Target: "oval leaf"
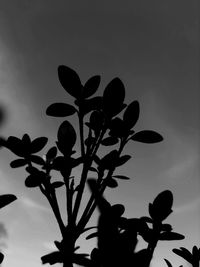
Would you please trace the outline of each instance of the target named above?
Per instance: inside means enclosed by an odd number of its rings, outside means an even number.
[[[10,164],[10,165],[12,168],[16,168],[21,167],[27,164],[27,161],[24,159],[15,159],[17,160],[13,160]]]
[[[172,231],[168,232],[164,232],[160,234],[159,239],[160,240],[181,240],[185,238],[184,236],[178,233],[174,232],[170,232]]]
[[[170,190],[166,190],[162,192],[155,198],[155,199],[152,204],[150,202],[149,207],[149,213],[152,218],[156,220],[162,221],[167,218],[172,211],[173,199],[173,195],[171,191]]]
[[[71,105],[64,103],[55,103],[53,104],[52,104],[47,108],[46,113],[49,116],[59,117],[63,117],[73,115],[76,111],[75,107],[74,107]]]
[[[66,121],[64,121],[60,126],[58,130],[57,136],[58,140],[59,147],[58,147],[61,152],[61,153],[66,154],[71,153],[71,151],[76,141],[76,133],[73,127],[70,122]]]
[[[45,163],[45,162],[42,157],[35,155],[31,155],[30,160],[34,163],[40,165],[44,165]]]
[[[121,107],[123,104],[125,97],[125,90],[124,86],[122,82],[119,78],[114,78],[106,87],[103,94],[103,109],[107,116],[112,117],[116,115],[121,111]]]
[[[79,77],[77,73],[69,67],[62,65],[58,67],[58,74],[59,80],[63,88],[72,96],[76,98],[78,98],[81,96],[82,88],[81,82]]]
[[[10,194],[6,194],[4,195],[0,195],[0,209],[8,205],[17,199],[18,198],[14,195]]]
[[[128,129],[132,129],[135,125],[138,120],[139,116],[140,109],[139,108],[139,103],[138,101],[134,101],[130,104],[129,104],[125,111],[123,116],[123,120],[126,125]]]
[[[110,146],[114,145],[118,143],[118,139],[119,138],[115,137],[109,136],[111,137],[108,137],[102,140],[101,143],[102,145],[106,146]]]
[[[118,167],[126,163],[131,157],[130,155],[125,155],[121,156],[121,157],[117,159],[116,166],[118,166]]]
[[[25,185],[30,188],[33,188],[39,186],[42,182],[40,178],[38,177],[32,176],[34,175],[30,175],[26,178],[25,183]]]
[[[48,151],[46,155],[46,158],[49,160],[51,160],[55,158],[57,154],[57,147],[53,146],[54,147],[51,147]]]
[[[113,177],[119,179],[125,180],[129,180],[130,178],[126,176],[122,175],[115,175],[111,177]]]
[[[193,261],[193,256],[190,252],[190,251],[183,247],[179,248],[181,249],[172,249],[173,252],[179,256],[183,258],[190,263],[194,262]]]
[[[131,138],[133,141],[143,142],[141,143],[146,143],[150,144],[160,142],[163,140],[163,137],[158,133],[154,131],[150,130],[144,130],[139,132],[138,132],[134,134]]]
[[[92,77],[85,83],[83,90],[83,97],[86,98],[87,98],[93,95],[97,90],[99,86],[100,82],[100,77],[101,76],[97,75]]]
[[[55,181],[57,182],[53,182],[51,185],[54,187],[52,188],[58,188],[64,185],[64,182],[60,181]]]
[[[107,178],[106,185],[111,188],[116,188],[118,185],[117,181],[115,179],[111,178],[109,178],[108,180]]]
[[[46,144],[47,144],[48,138],[46,137],[41,137],[34,139],[31,143],[31,153],[34,154],[38,152],[43,149]]]

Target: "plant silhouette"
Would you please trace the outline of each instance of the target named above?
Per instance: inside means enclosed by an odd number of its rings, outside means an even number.
[[[58,78],[65,91],[74,98],[74,104],[62,103],[51,104],[46,111],[47,116],[60,117],[65,117],[77,115],[79,124],[77,132],[71,122],[65,119],[58,128],[56,145],[48,149],[44,157],[37,155],[47,144],[49,138],[41,137],[32,140],[28,134],[24,134],[22,138],[11,136],[1,144],[19,157],[10,163],[12,168],[25,167],[28,174],[25,181],[25,185],[30,188],[38,188],[49,202],[58,224],[62,238],[59,242],[54,240],[57,250],[41,257],[42,263],[52,265],[59,262],[65,267],[71,267],[75,264],[91,267],[129,266],[149,266],[155,249],[159,241],[166,240],[181,240],[185,236],[172,231],[172,226],[162,222],[172,213],[173,198],[172,191],[166,190],[160,193],[149,206],[149,217],[133,218],[126,218],[122,216],[125,209],[122,204],[111,205],[102,195],[107,188],[116,188],[118,184],[117,179],[126,180],[131,178],[116,173],[117,169],[131,159],[131,156],[123,153],[124,149],[128,142],[139,142],[150,144],[160,142],[164,139],[160,134],[152,130],[143,130],[135,132],[134,128],[139,118],[140,110],[139,102],[134,99],[128,106],[125,102],[125,86],[119,78],[114,78],[105,88],[102,96],[94,96],[100,86],[100,75],[93,76],[83,85],[77,73],[69,67],[62,65],[58,67]],[[87,228],[88,223],[97,207],[100,213],[98,225],[94,227],[97,231],[88,236],[87,239],[97,237],[97,247],[92,250],[91,255],[77,253],[77,239],[85,232],[93,227]],[[67,222],[63,221],[57,198],[56,189],[65,186]],[[85,187],[88,183],[91,195],[83,210],[80,210]],[[146,248],[140,251],[135,251],[138,240],[138,236],[142,237],[147,244]],[[71,174],[77,166],[82,166],[81,178],[75,177]],[[62,180],[55,181],[51,175],[53,170],[61,174]],[[74,148],[79,139],[80,145],[80,155],[76,156]],[[104,147],[111,149],[104,156],[99,150]],[[93,171],[95,178],[88,178]]]

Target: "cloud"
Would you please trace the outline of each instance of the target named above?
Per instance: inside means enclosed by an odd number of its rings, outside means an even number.
[[[50,209],[40,204],[28,197],[23,197],[19,198],[19,200],[23,206],[27,207],[28,208],[42,211],[49,212],[50,210]]]

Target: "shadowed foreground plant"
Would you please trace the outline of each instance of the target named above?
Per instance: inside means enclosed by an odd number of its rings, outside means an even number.
[[[17,199],[15,195],[11,194],[3,194],[5,195],[0,195],[0,209],[8,205]],[[0,265],[3,261],[4,257],[3,253],[0,252]]]
[[[124,149],[128,142],[135,141],[150,144],[159,142],[163,140],[162,136],[155,131],[147,130],[135,131],[134,127],[138,120],[140,111],[139,104],[136,100],[127,105],[125,101],[125,88],[120,78],[114,78],[106,87],[102,96],[93,96],[97,91],[100,84],[100,76],[93,76],[84,85],[75,71],[66,66],[58,66],[58,77],[64,90],[74,98],[74,104],[62,103],[51,104],[46,111],[47,115],[57,117],[64,117],[77,115],[79,126],[77,132],[71,122],[64,120],[58,129],[56,145],[48,149],[44,157],[37,155],[45,146],[48,140],[45,136],[32,140],[27,133],[21,139],[11,136],[2,144],[20,158],[11,162],[11,168],[25,166],[28,175],[25,181],[27,187],[38,187],[48,201],[56,218],[62,237],[61,241],[54,241],[58,250],[42,257],[42,262],[51,264],[62,263],[64,267],[72,267],[74,263],[83,266],[123,266],[130,261],[136,266],[143,262],[143,266],[149,266],[155,248],[159,240],[176,240],[185,238],[181,235],[173,232],[171,226],[163,222],[171,212],[173,197],[171,191],[167,190],[159,194],[152,204],[148,204],[150,217],[144,217],[137,219],[129,219],[122,217],[124,206],[120,204],[114,205],[109,204],[102,196],[107,187],[114,188],[118,186],[117,179],[126,180],[130,178],[116,173],[117,168],[126,163],[132,156],[123,154]],[[76,242],[82,233],[88,230],[87,224],[97,206],[100,211],[100,215],[97,234],[98,242],[98,248],[94,249],[90,257],[86,254],[78,254]],[[63,221],[57,199],[56,191],[61,186],[65,186],[67,222]],[[91,188],[91,195],[82,212],[80,208],[87,179]],[[138,234],[148,243],[147,248],[136,253],[134,252]],[[82,167],[80,179],[73,176],[73,170],[78,166]],[[61,179],[54,181],[51,171],[56,171],[61,175]],[[74,148],[78,140],[80,144],[80,153],[76,153]],[[94,175],[94,180],[88,180],[92,171]],[[111,149],[105,155],[103,147]]]

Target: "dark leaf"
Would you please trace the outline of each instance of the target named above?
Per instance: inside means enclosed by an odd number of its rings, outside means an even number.
[[[184,236],[178,233],[169,231],[168,232],[164,232],[160,234],[159,239],[160,240],[181,240],[185,238]]]
[[[131,157],[130,155],[125,155],[121,156],[121,157],[117,159],[116,166],[120,166],[126,163]]]
[[[56,181],[51,184],[53,187],[54,188],[58,188],[64,185],[64,182],[60,181]]]
[[[3,253],[0,252],[0,265],[3,261],[4,257]]]
[[[43,264],[49,263],[51,265],[58,263],[62,263],[64,259],[63,258],[61,252],[57,251],[56,251],[54,252],[53,252],[49,254],[45,255],[41,257],[42,263]]]
[[[117,150],[113,150],[107,154],[102,158],[100,162],[100,166],[99,167],[103,169],[108,169],[108,170],[114,167],[115,167],[117,161],[119,156],[118,157],[118,152]]]
[[[17,160],[13,160],[10,164],[10,165],[12,168],[16,168],[21,167],[27,164],[27,161],[24,159],[15,159]]]
[[[48,151],[46,155],[46,158],[49,160],[51,160],[55,158],[57,154],[57,147],[53,146],[54,147],[51,147]]]
[[[30,158],[31,161],[36,164],[40,165],[44,165],[45,163],[45,162],[42,157],[35,155],[31,155]]]
[[[101,76],[98,75],[94,76],[89,79],[88,80],[85,84],[84,86],[83,93],[83,97],[86,98],[87,98],[93,95],[97,90],[99,86],[100,82],[100,77]]]
[[[72,125],[68,121],[64,121],[60,126],[58,130],[57,136],[58,140],[58,147],[61,153],[65,154],[63,155],[71,153],[71,151],[76,141],[76,133]]]
[[[89,234],[86,238],[86,240],[88,240],[92,238],[96,238],[98,236],[98,232],[93,232],[95,233]]]
[[[124,180],[129,180],[130,178],[126,176],[122,175],[115,175],[111,177]]]
[[[74,254],[73,257],[73,261],[74,263],[79,265],[81,266],[88,267],[92,267],[93,265],[90,259],[89,259],[85,257],[89,255],[87,254]]]
[[[47,115],[57,117],[64,117],[72,115],[76,112],[76,109],[71,105],[64,103],[56,103],[52,104],[47,108],[46,113]]]
[[[39,176],[39,172],[38,170],[38,174],[37,176],[31,175],[30,175],[26,178],[25,183],[26,186],[31,188],[36,187],[40,185],[41,185],[41,184],[43,180],[41,176]]]
[[[171,263],[166,259],[164,259],[168,267],[173,267]]]
[[[15,195],[11,194],[3,194],[5,195],[0,195],[0,209],[8,205],[17,199],[17,197]]]
[[[81,96],[82,88],[81,82],[79,77],[77,73],[69,67],[62,65],[58,67],[58,74],[59,80],[64,89],[72,96],[76,98],[78,98]]]
[[[103,94],[103,109],[104,111],[107,116],[112,117],[118,114],[122,109],[121,110],[124,101],[125,95],[125,90],[124,86],[122,82],[119,78],[114,78],[106,87]]]
[[[190,263],[194,262],[193,261],[193,256],[190,252],[190,251],[183,247],[179,248],[181,249],[172,249],[173,252],[179,256],[183,258]]]
[[[125,111],[123,116],[123,120],[127,127],[128,128],[130,129],[133,128],[138,120],[139,116],[140,109],[139,108],[139,103],[138,101],[134,101],[130,104],[129,104]]]
[[[115,179],[111,178],[107,179],[106,180],[106,185],[111,188],[116,188],[118,185],[117,181]]]
[[[96,136],[99,133],[102,128],[103,123],[104,121],[104,117],[102,112],[98,111],[93,111],[90,116],[90,121],[88,126],[93,130],[94,130]]]
[[[38,152],[43,149],[46,144],[47,144],[48,140],[48,138],[46,137],[41,137],[34,139],[31,143],[31,153],[34,154]]]
[[[24,134],[22,138],[22,141],[24,145],[30,146],[31,142],[30,136],[28,134]]]
[[[152,218],[156,220],[162,221],[167,218],[172,211],[173,199],[173,195],[171,191],[169,190],[165,190],[158,195],[153,202],[153,204],[150,203],[149,206],[149,213]]]
[[[23,157],[27,154],[26,148],[23,146],[22,141],[18,138],[14,136],[9,136],[11,137],[8,137],[6,144],[7,142],[7,148],[11,150],[12,152],[18,156]]]
[[[131,138],[133,141],[143,142],[141,143],[146,143],[150,144],[160,142],[163,140],[163,137],[158,133],[154,131],[150,130],[144,130],[139,132],[138,132],[134,134]]]
[[[108,137],[102,140],[101,143],[102,145],[106,146],[110,146],[114,145],[118,143],[118,139],[119,138],[115,137],[109,136],[111,137]]]

